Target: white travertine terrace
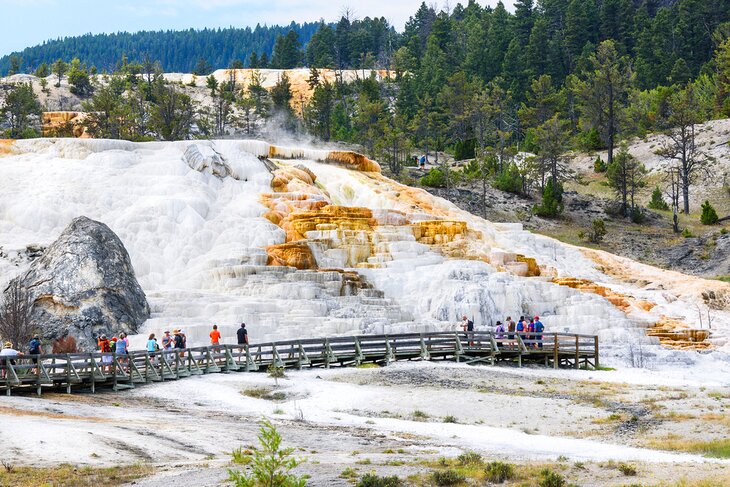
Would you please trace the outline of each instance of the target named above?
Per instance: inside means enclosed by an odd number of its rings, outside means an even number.
[[[235,324],[245,320],[255,341],[338,334],[422,331],[454,328],[463,313],[474,319],[478,328],[490,326],[507,315],[539,314],[549,330],[598,333],[609,350],[619,351],[630,341],[649,341],[642,329],[667,315],[696,327],[698,309],[706,309],[700,294],[713,291],[717,308],[730,306],[729,285],[653,268],[601,252],[588,251],[522,230],[521,225],[493,223],[459,210],[453,204],[422,191],[402,186],[375,172],[364,172],[334,163],[327,150],[312,148],[282,148],[260,141],[196,141],[135,143],[120,141],[80,139],[39,139],[0,143],[0,280],[4,283],[28,265],[23,252],[28,244],[50,244],[73,218],[82,215],[106,223],[124,242],[153,312],[141,333],[182,327],[193,344],[205,344],[211,323],[222,325],[225,343],[234,340]],[[287,232],[263,216],[270,210],[262,202],[262,195],[292,199],[292,195],[273,194],[272,174],[260,158],[272,156],[278,167],[303,166],[317,176],[310,188],[313,197],[341,207],[360,207],[372,210],[372,229],[349,229],[325,224],[306,232],[305,241],[320,271],[268,265],[267,247],[286,243]],[[602,296],[550,282],[555,276],[590,280],[627,298],[631,306],[620,308]],[[722,357],[729,349],[730,315],[726,309],[713,310],[713,344]],[[464,222],[467,230],[424,236],[434,221]],[[518,254],[535,259],[543,275],[525,278],[529,265],[514,258]],[[682,363],[693,359],[686,352],[661,351],[671,360]],[[361,275],[366,285],[355,286],[344,277],[343,270]],[[297,194],[307,191],[307,184],[298,183]]]

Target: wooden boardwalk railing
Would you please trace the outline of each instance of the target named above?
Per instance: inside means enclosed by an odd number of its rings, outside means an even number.
[[[7,358],[0,359],[0,391],[10,395],[12,391],[35,390],[39,396],[44,389],[64,390],[68,393],[81,390],[95,392],[97,387],[110,387],[115,391],[132,388],[137,384],[179,379],[187,376],[220,372],[265,370],[270,366],[288,368],[350,366],[370,362],[386,364],[399,360],[453,360],[466,363],[489,363],[493,365],[501,361],[509,361],[521,366],[526,361],[554,367],[599,367],[598,336],[561,333],[527,334],[497,336],[491,332],[475,331],[471,332],[442,332],[352,336],[280,341],[247,345],[218,345],[156,352],[134,351],[121,355],[100,352],[28,356],[13,359]]]

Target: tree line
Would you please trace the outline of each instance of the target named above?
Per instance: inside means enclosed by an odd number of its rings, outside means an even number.
[[[399,35],[382,20],[352,20],[346,15],[335,25],[320,23],[305,48],[294,29],[277,37],[270,56],[251,56],[247,63],[256,67],[287,67],[310,64],[311,99],[295,114],[290,83],[285,74],[270,92],[262,88],[258,76],[244,91],[234,77],[220,84],[211,76],[206,81],[213,103],[196,107],[181,87],[163,82],[161,62],[145,57],[141,62],[122,57],[115,69],[89,88],[86,80],[95,71],[77,59],[67,64],[60,60],[44,68],[61,79],[66,74],[73,88],[88,98],[83,108],[95,114],[87,122],[92,135],[143,140],[154,138],[218,137],[233,132],[255,134],[269,117],[291,130],[305,131],[324,139],[358,144],[398,174],[416,149],[432,157],[439,167],[423,179],[424,184],[449,187],[458,176],[481,181],[483,199],[489,184],[504,190],[542,196],[534,211],[541,216],[555,216],[562,211],[562,183],[571,176],[565,155],[572,149],[607,150],[607,161],[596,161],[596,170],[605,172],[620,201],[620,213],[639,222],[643,215],[634,195],[645,182],[645,170],[621,144],[628,137],[664,130],[669,136],[667,144],[657,151],[667,162],[667,195],[674,210],[688,212],[690,188],[709,171],[713,161],[695,144],[696,125],[714,117],[730,117],[730,2],[726,0],[665,2],[610,0],[517,0],[512,14],[501,5],[483,8],[473,1],[441,12],[422,4]],[[333,82],[322,80],[318,67],[334,68],[337,74],[344,67],[387,67],[393,75],[381,81],[371,76],[346,84],[339,74]],[[454,174],[438,156],[447,150],[458,159],[472,159],[462,173]],[[212,67],[199,58],[202,74]],[[230,67],[239,67],[244,63],[235,59]]]

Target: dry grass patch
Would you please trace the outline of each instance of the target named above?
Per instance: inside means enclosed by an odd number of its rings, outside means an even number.
[[[79,467],[68,464],[62,464],[57,466],[37,468],[33,467],[6,467],[0,471],[0,485],[11,485],[17,487],[25,487],[104,486],[114,486],[121,485],[152,474],[154,470],[152,466],[139,464],[104,468],[86,467]]]
[[[645,443],[646,446],[651,448],[665,450],[686,452],[700,454],[708,457],[721,458],[730,458],[730,438],[720,439],[707,441],[682,438],[676,435],[669,434],[663,437],[648,439]]]

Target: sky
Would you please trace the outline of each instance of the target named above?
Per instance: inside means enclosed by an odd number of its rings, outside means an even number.
[[[0,0],[0,11],[6,20],[0,30],[0,56],[41,43],[45,40],[88,33],[104,33],[127,31],[216,27],[254,27],[257,23],[287,25],[293,20],[297,22],[324,20],[335,22],[348,7],[355,18],[385,16],[399,31],[423,0],[177,0]],[[435,1],[427,0],[428,5],[447,6],[446,0]],[[481,5],[495,5],[498,0],[478,0]],[[505,5],[511,9],[512,0],[504,0]],[[448,0],[452,7],[457,4],[457,0]]]

